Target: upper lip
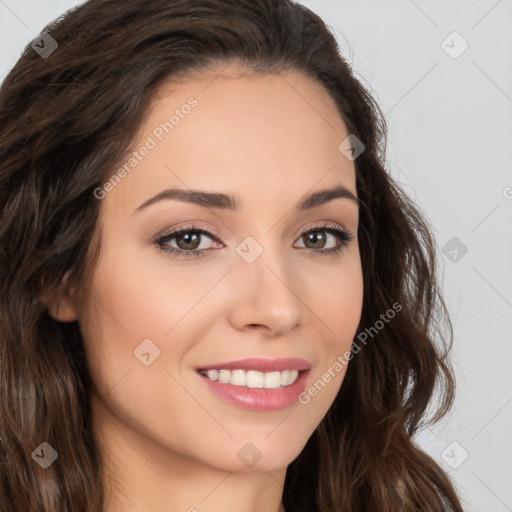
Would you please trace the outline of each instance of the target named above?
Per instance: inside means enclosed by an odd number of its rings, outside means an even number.
[[[298,358],[265,359],[262,358],[250,358],[233,361],[216,363],[199,367],[198,370],[229,369],[235,369],[250,370],[264,372],[292,370],[302,371],[310,369],[311,363],[304,359]]]

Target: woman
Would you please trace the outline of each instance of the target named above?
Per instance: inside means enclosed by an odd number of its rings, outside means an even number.
[[[0,342],[1,438],[0,509],[16,512],[55,510],[101,512],[184,510],[281,511],[462,511],[448,476],[412,439],[423,423],[443,417],[453,401],[454,385],[446,354],[451,342],[451,325],[436,281],[435,244],[425,219],[384,169],[386,125],[377,105],[353,75],[325,24],[311,11],[288,0],[89,0],[50,25],[26,50],[0,87],[1,222],[0,229]],[[440,391],[433,419],[425,416],[435,389]],[[449,329],[447,341],[438,326],[441,319]]]

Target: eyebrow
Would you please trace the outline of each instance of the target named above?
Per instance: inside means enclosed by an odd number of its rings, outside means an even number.
[[[227,210],[238,212],[242,210],[242,203],[240,199],[233,195],[216,192],[208,192],[196,189],[166,189],[142,203],[134,212],[134,214],[162,200],[173,200],[195,204],[204,207]],[[322,205],[338,198],[348,199],[354,202],[359,206],[359,200],[352,192],[342,185],[339,185],[333,188],[321,190],[307,195],[300,200],[295,207],[296,212],[311,209]]]

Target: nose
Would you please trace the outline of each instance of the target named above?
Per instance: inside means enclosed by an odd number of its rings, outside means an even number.
[[[251,264],[241,258],[237,261],[230,277],[233,287],[230,320],[232,325],[238,330],[261,330],[271,337],[283,336],[298,325],[304,306],[299,279],[290,263],[285,261],[285,257],[277,251],[264,250]]]

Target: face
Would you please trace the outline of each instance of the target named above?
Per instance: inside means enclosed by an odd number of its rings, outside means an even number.
[[[149,459],[168,465],[193,461],[229,471],[273,470],[286,467],[299,453],[332,404],[347,370],[334,363],[349,350],[361,316],[363,284],[357,233],[358,205],[349,195],[356,196],[355,165],[337,148],[349,134],[326,90],[298,72],[267,76],[241,76],[234,67],[214,79],[213,75],[163,87],[152,104],[134,146],[137,155],[100,191],[101,254],[88,290],[90,301],[77,313],[95,389],[91,398],[95,424],[114,439],[126,439]],[[338,192],[315,202],[305,200],[314,193],[337,188]],[[171,193],[149,201],[170,188],[184,191]],[[187,195],[193,190],[217,196]],[[317,382],[316,393],[307,393]]]

